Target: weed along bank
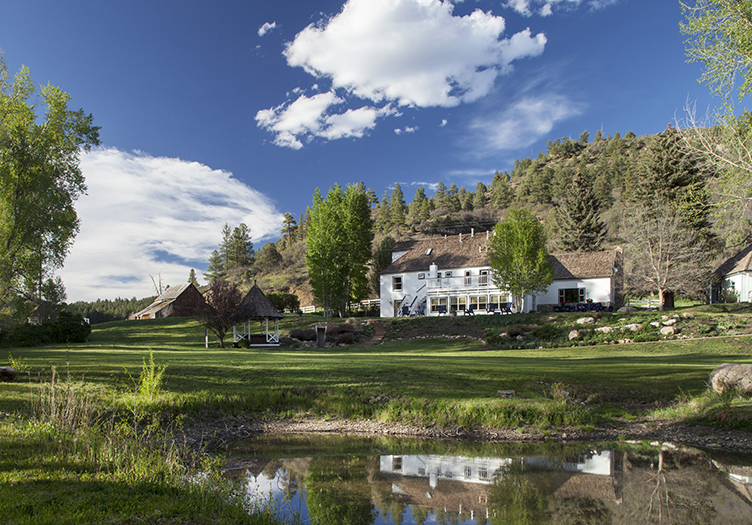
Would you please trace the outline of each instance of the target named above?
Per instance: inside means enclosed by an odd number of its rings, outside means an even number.
[[[473,233],[394,243],[392,250],[392,263],[380,275],[381,317],[390,317],[424,315],[435,316],[450,314],[496,314],[515,313],[514,298],[504,287],[494,282],[487,249],[492,232]],[[550,255],[554,264],[554,282],[541,296],[524,296],[522,312],[551,311],[555,309],[615,309],[622,306],[622,252],[618,250]]]

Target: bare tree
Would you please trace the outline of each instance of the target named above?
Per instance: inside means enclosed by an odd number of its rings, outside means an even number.
[[[711,276],[710,265],[711,261],[698,237],[698,233],[687,226],[680,211],[669,204],[659,204],[653,207],[637,206],[626,209],[622,217],[622,234],[628,244],[625,255],[625,288],[628,293],[640,295],[658,292],[661,310],[666,306],[672,307],[671,296],[675,293],[698,297],[706,288]]]
[[[241,306],[243,295],[236,284],[229,284],[220,280],[216,280],[211,283],[209,290],[205,294],[205,303],[197,317],[200,323],[215,334],[219,340],[219,347],[224,348],[223,339],[233,326],[246,320],[247,313]]]

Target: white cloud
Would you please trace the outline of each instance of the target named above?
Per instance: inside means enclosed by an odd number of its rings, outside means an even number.
[[[268,33],[270,31],[276,28],[277,27],[276,22],[270,22],[272,23],[266,22],[268,23],[265,23],[260,27],[258,31],[258,35],[262,37]]]
[[[398,128],[394,130],[395,134],[399,135],[404,133],[408,134],[416,132],[418,128],[418,126],[413,127],[407,126],[403,129]]]
[[[354,110],[350,109],[340,114],[329,115],[330,107],[346,102],[332,91],[308,97],[301,94],[294,102],[258,112],[255,118],[258,126],[272,131],[275,135],[274,144],[298,150],[303,147],[300,137],[309,140],[316,136],[331,140],[348,137],[361,137],[369,129],[374,128],[377,118],[392,114],[394,110],[389,105],[383,108],[365,107]]]
[[[331,82],[331,105],[350,101],[355,97],[369,101],[373,105],[424,107],[450,107],[478,100],[491,91],[497,78],[511,70],[511,63],[518,59],[540,55],[547,41],[543,34],[532,35],[529,29],[503,39],[505,24],[504,18],[477,10],[468,16],[454,16],[452,2],[436,0],[348,0],[337,15],[306,27],[287,46],[284,52],[289,66],[303,68],[314,77]],[[275,108],[259,111],[256,118],[259,125],[275,133],[275,144],[295,148],[302,148],[301,134],[331,138],[331,133],[311,133],[310,128],[297,133],[288,129],[278,129],[274,117],[287,110],[287,103]],[[353,133],[345,133],[340,136],[360,136]]]
[[[440,127],[445,127],[448,123],[449,122],[445,119],[442,119],[441,124],[440,122]]]
[[[69,301],[122,297],[142,297],[154,294],[150,276],[161,273],[164,283],[174,285],[186,282],[191,268],[195,268],[200,275],[212,250],[217,249],[224,223],[235,226],[244,221],[251,230],[254,244],[260,246],[259,240],[276,235],[281,227],[282,216],[265,195],[247,186],[227,172],[213,169],[201,164],[172,158],[158,158],[139,153],[130,154],[114,149],[98,149],[81,156],[81,166],[88,188],[88,195],[81,198],[76,206],[81,222],[81,228],[64,268],[59,272],[65,282]]]
[[[504,5],[525,16],[530,16],[536,13],[542,16],[549,16],[553,14],[554,7],[559,8],[559,7],[573,9],[582,5],[588,7],[592,10],[601,9],[611,5],[615,4],[620,0],[508,0]]]
[[[485,154],[527,146],[544,136],[550,133],[557,122],[581,113],[581,107],[565,97],[557,95],[549,95],[536,97],[528,97],[518,101],[499,114],[476,119],[470,127],[474,132],[473,141],[480,145],[480,152]]]

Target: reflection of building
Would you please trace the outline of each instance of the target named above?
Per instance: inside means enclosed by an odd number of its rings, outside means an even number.
[[[392,492],[395,497],[402,498],[413,505],[466,514],[472,517],[489,518],[489,497],[494,477],[504,467],[517,463],[534,470],[558,471],[555,477],[556,493],[564,497],[585,496],[615,502],[614,475],[615,451],[594,451],[580,456],[577,461],[567,462],[545,457],[509,458],[500,458],[424,455],[388,455],[380,457],[380,470],[383,478],[392,483]]]

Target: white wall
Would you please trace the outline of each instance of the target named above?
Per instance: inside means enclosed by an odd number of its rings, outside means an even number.
[[[594,302],[610,303],[614,302],[613,292],[611,284],[611,278],[598,278],[594,279],[586,279],[558,280],[554,281],[545,294],[537,296],[536,301],[536,305],[557,305],[559,302],[559,289],[581,288],[585,288],[585,300],[590,299]]]
[[[752,276],[747,272],[743,272],[727,276],[723,282],[723,289],[731,288],[733,282],[733,288],[738,293],[739,301],[742,302],[752,302]]]
[[[418,280],[418,272],[408,272],[410,273],[386,274],[380,276],[380,317],[394,317],[394,308],[393,304],[395,300],[401,302],[404,297],[409,294],[414,298],[417,290],[427,283],[426,279]],[[402,277],[402,291],[393,291],[393,277]],[[421,272],[427,275],[427,272]]]

